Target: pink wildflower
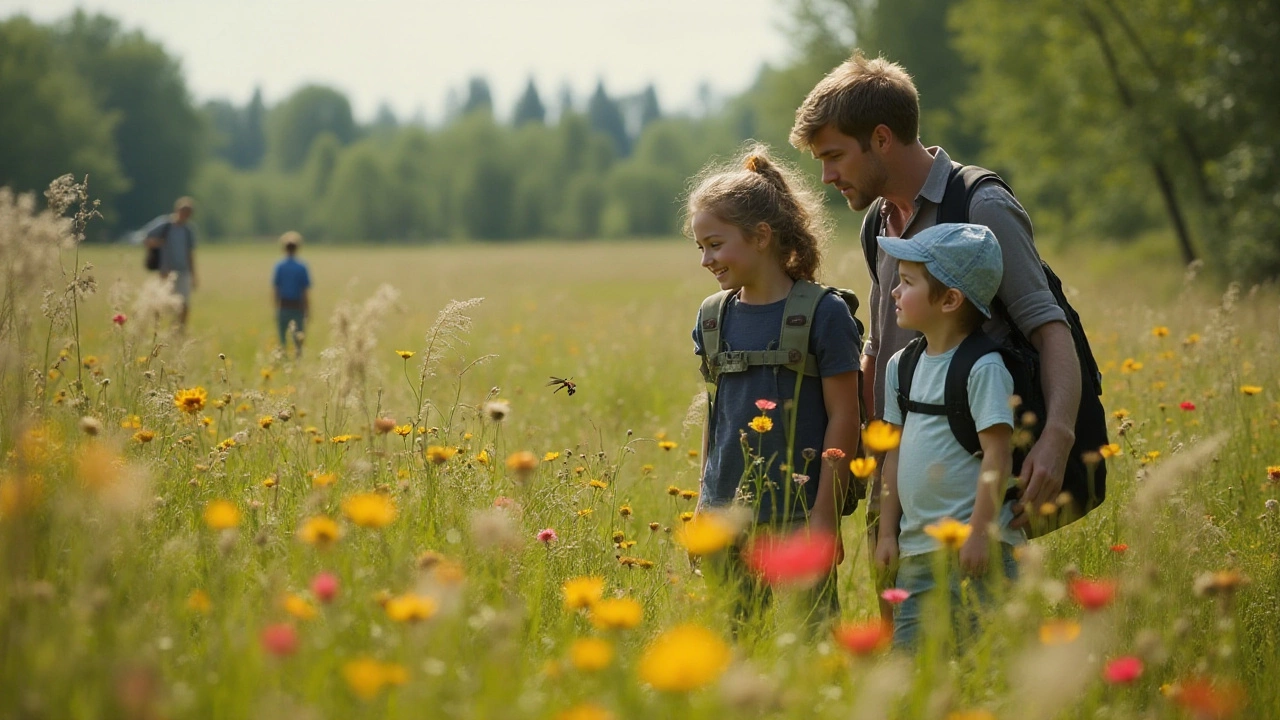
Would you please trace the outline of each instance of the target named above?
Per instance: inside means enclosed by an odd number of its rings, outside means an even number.
[[[1142,675],[1144,667],[1142,661],[1134,656],[1123,656],[1109,661],[1103,669],[1103,679],[1110,684],[1128,684],[1133,682]]]
[[[829,448],[823,451],[822,455],[822,459],[832,462],[843,459],[846,455],[844,451],[839,448]]]
[[[320,602],[327,603],[332,602],[339,590],[339,580],[335,574],[328,572],[320,572],[314,576],[311,582],[311,589],[313,594]]]
[[[545,544],[549,544],[557,540],[558,536],[555,530],[551,528],[546,528],[539,531],[536,536],[537,540]]]
[[[756,407],[761,411],[768,411],[776,408],[776,402],[765,399],[760,399],[755,402]]]
[[[112,318],[112,322],[119,326],[123,326],[127,320],[127,316],[122,313],[116,313]]]
[[[295,653],[298,647],[298,634],[292,625],[285,623],[281,623],[267,626],[263,629],[260,636],[260,640],[264,649],[273,655],[280,657],[291,655]]]
[[[892,604],[898,604],[906,600],[910,595],[909,591],[899,588],[891,588],[882,592],[880,597]]]

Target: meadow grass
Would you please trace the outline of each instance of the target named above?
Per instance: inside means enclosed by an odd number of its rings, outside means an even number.
[[[303,359],[294,363],[277,356],[268,278],[278,250],[266,245],[202,246],[190,328],[184,336],[156,316],[138,248],[79,248],[99,287],[78,299],[74,314],[39,313],[39,291],[66,286],[72,250],[63,251],[63,271],[6,286],[29,304],[6,342],[0,502],[0,717],[713,717],[920,718],[1269,717],[1280,715],[1278,612],[1280,532],[1280,473],[1277,297],[1270,290],[1221,294],[1151,266],[1102,282],[1060,262],[1102,363],[1115,443],[1108,502],[1087,518],[1032,544],[985,634],[957,656],[938,650],[909,661],[874,647],[863,655],[802,627],[796,592],[784,591],[742,641],[730,641],[729,602],[707,559],[698,574],[675,537],[696,501],[667,491],[698,489],[701,384],[690,336],[699,300],[715,289],[687,241],[647,243],[543,243],[415,248],[303,248],[315,285]],[[870,621],[876,612],[859,512],[845,521],[839,589],[845,622]],[[632,598],[640,607],[567,609],[566,582],[599,577],[604,598]],[[857,248],[846,241],[831,252],[826,280],[867,293]],[[1116,583],[1116,598],[1095,611],[1084,610],[1069,591],[1076,576]],[[1118,681],[1111,660],[1140,660],[1141,674]],[[187,414],[174,396],[198,386],[207,396]],[[551,393],[548,376],[573,377],[578,393]],[[1147,281],[1183,289],[1155,300],[1143,293]]]

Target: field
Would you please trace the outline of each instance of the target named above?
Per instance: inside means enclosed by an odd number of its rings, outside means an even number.
[[[809,635],[799,621],[795,591],[780,590],[771,611],[737,643],[730,638],[726,600],[712,573],[696,574],[677,538],[698,481],[700,382],[689,336],[699,300],[714,289],[689,242],[658,242],[302,249],[315,281],[313,321],[300,362],[277,357],[269,287],[274,245],[202,247],[190,329],[182,336],[156,320],[138,248],[80,248],[98,287],[51,321],[40,314],[40,290],[64,287],[71,276],[10,274],[6,293],[29,303],[4,343],[0,524],[0,717],[240,717],[649,718],[684,717],[926,718],[1263,718],[1280,716],[1280,509],[1280,370],[1277,298],[1272,290],[1224,294],[1157,265],[1105,272],[1078,258],[1054,259],[1075,294],[1103,368],[1114,441],[1109,502],[1086,519],[1033,544],[987,633],[956,657],[936,650],[911,660],[856,641],[876,612],[859,512],[846,520],[840,582],[844,633]],[[858,250],[846,239],[829,256],[827,280],[866,292]],[[573,377],[575,395],[544,386],[549,376]],[[70,273],[75,250],[60,255]]]

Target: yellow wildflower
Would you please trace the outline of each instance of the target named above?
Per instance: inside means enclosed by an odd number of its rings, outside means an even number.
[[[335,473],[317,473],[312,473],[312,483],[313,487],[326,487],[334,483],[338,479]]]
[[[638,672],[641,680],[660,691],[669,692],[690,692],[716,681],[730,664],[730,649],[722,639],[710,631],[700,626],[685,624],[671,629],[661,635],[647,646],[639,662]]]
[[[1153,336],[1159,338],[1163,338],[1168,336],[1170,331],[1169,331],[1168,327],[1162,326],[1156,326],[1151,331]]]
[[[684,547],[691,555],[708,555],[719,551],[729,546],[736,536],[735,528],[727,519],[718,513],[707,512],[698,514],[689,521],[682,524],[676,531],[676,541]]]
[[[562,588],[566,608],[573,610],[589,607],[601,599],[604,589],[604,578],[597,576],[587,576],[570,579],[566,581]]]
[[[429,445],[426,451],[426,456],[429,461],[437,465],[445,463],[458,453],[458,448],[450,446]]]
[[[322,548],[327,547],[341,538],[341,530],[336,522],[326,516],[314,516],[304,521],[298,532],[298,538],[309,544]]]
[[[150,430],[139,430],[133,434],[133,440],[141,444],[144,444],[152,441],[156,434]]]
[[[400,356],[403,359],[407,360],[414,356],[415,352],[407,350],[395,350],[396,354]]]
[[[972,529],[968,524],[957,521],[951,518],[944,518],[943,520],[925,527],[925,532],[948,548],[954,550],[959,549],[967,540],[971,533]]]
[[[1060,620],[1051,620],[1041,625],[1039,629],[1039,637],[1042,644],[1049,645],[1055,645],[1068,644],[1078,638],[1081,632],[1080,623],[1069,620]]]
[[[581,703],[570,708],[556,715],[554,720],[615,720],[615,716],[606,709],[598,705],[591,703]],[[553,673],[547,672],[548,676]]]
[[[342,510],[344,515],[354,523],[362,527],[377,529],[388,525],[396,518],[396,507],[392,500],[385,495],[374,493],[362,493],[349,496],[342,501]]]
[[[274,421],[273,416],[265,415],[259,418],[258,422],[259,426],[263,429],[269,429]]]
[[[191,592],[187,599],[186,604],[187,609],[200,614],[208,614],[212,608],[212,603],[208,593],[201,589],[196,589]]]
[[[1243,385],[1240,389],[1243,395],[1250,396],[1260,394],[1263,390],[1262,386],[1250,385]]]
[[[864,445],[872,452],[886,452],[898,447],[901,437],[901,430],[884,421],[876,420],[869,423],[863,432]]]
[[[530,472],[536,468],[539,462],[537,457],[531,451],[519,451],[509,456],[506,461],[507,468],[520,474],[525,474]]]
[[[282,604],[287,613],[300,620],[309,620],[315,618],[319,613],[318,609],[304,598],[296,594],[290,593],[283,598]]]
[[[420,621],[429,619],[436,614],[438,606],[435,600],[430,597],[409,593],[389,599],[386,603],[384,609],[388,617],[394,621],[403,623]]]
[[[214,500],[207,504],[203,514],[204,522],[212,530],[224,530],[237,527],[241,518],[241,514],[238,508],[230,502],[225,500]]]
[[[486,450],[482,450],[474,456],[474,461],[482,465],[489,465],[491,460]]]
[[[270,489],[276,487],[278,484],[276,477],[273,475],[264,479],[262,483],[264,487]]]
[[[193,415],[199,413],[205,406],[207,399],[207,393],[203,387],[198,386],[193,388],[180,390],[174,395],[174,404],[183,412]]]
[[[553,451],[549,451],[544,454],[542,461],[545,462],[551,462],[559,458],[561,454],[558,452]]]
[[[669,451],[677,447],[678,444],[676,442],[668,440],[663,440],[658,443],[659,448],[665,451]]]
[[[619,507],[619,514],[624,518],[629,518],[633,513],[632,509],[629,505],[625,504]]]
[[[403,425],[398,425],[393,428],[393,432],[397,435],[402,437],[406,437],[412,433],[414,427],[410,424]]]
[[[361,657],[343,664],[342,675],[352,693],[364,701],[373,700],[387,685],[403,685],[407,680],[407,670],[402,666],[392,663],[384,663],[368,657]]]
[[[749,424],[749,427],[756,432],[762,434],[769,431],[773,428],[773,422],[768,416],[762,415],[753,418]]]
[[[1111,443],[1101,447],[1098,452],[1104,460],[1120,455],[1122,449],[1120,445],[1115,443]]]
[[[870,477],[878,466],[874,457],[859,457],[850,461],[850,469],[853,475],[860,479],[865,479]]]
[[[604,669],[611,663],[614,653],[613,646],[607,641],[597,638],[579,638],[573,642],[569,649],[570,661],[576,669],[585,672],[592,672]]]
[[[595,489],[606,489],[609,485],[607,483],[601,480],[597,479],[593,479],[588,482],[588,487]]]

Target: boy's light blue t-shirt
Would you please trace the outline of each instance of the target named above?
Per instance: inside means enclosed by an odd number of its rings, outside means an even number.
[[[938,542],[924,532],[925,527],[948,517],[966,523],[970,520],[976,500],[981,460],[967,452],[953,436],[946,415],[930,415],[918,412],[908,413],[904,424],[898,400],[898,367],[903,351],[899,351],[890,360],[886,369],[884,421],[903,427],[898,456],[897,482],[902,509],[899,537],[899,556],[906,557],[938,550]],[[1012,378],[998,353],[988,353],[975,363],[968,380],[969,405],[979,432],[1001,423],[1013,427],[1013,413],[1009,400],[1014,391]],[[923,403],[944,404],[945,375],[958,347],[933,357],[922,352],[912,383],[910,400]],[[1017,545],[1026,541],[1023,532],[1008,527],[1013,518],[1012,505],[1005,502],[997,516],[1001,542]],[[1015,484],[1011,478],[1006,488]]]

